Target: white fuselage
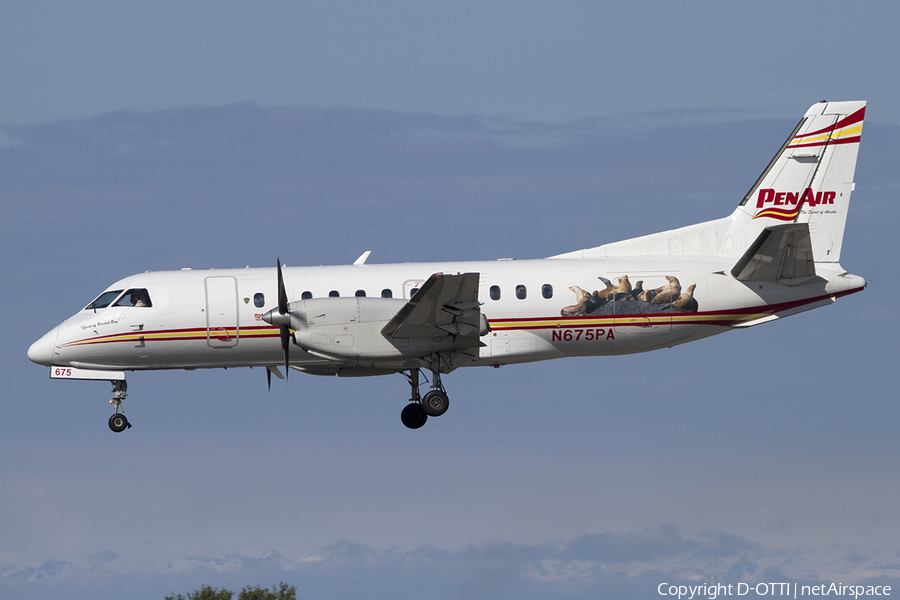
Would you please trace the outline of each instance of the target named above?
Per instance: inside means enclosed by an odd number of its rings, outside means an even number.
[[[570,356],[627,354],[668,347],[821,305],[864,288],[865,280],[823,265],[817,279],[795,287],[773,282],[743,282],[729,274],[730,260],[685,257],[642,259],[552,259],[467,262],[386,264],[283,268],[287,299],[342,297],[393,298],[397,308],[433,273],[478,273],[480,307],[490,326],[475,357],[458,366],[495,366]],[[275,268],[248,268],[244,269],[149,272],[128,277],[110,286],[107,291],[147,290],[151,307],[111,302],[108,306],[81,310],[33,344],[28,357],[41,364],[103,371],[268,366],[284,364],[278,329],[262,320],[263,315],[278,305]],[[295,348],[290,355],[291,366],[315,374],[373,375],[422,366],[418,361],[366,358],[364,348],[354,361],[342,363]],[[685,309],[668,302],[646,301],[621,293],[579,310],[579,289],[595,296],[608,286],[601,277],[617,285],[625,276],[633,287],[641,280],[644,291],[664,287],[675,277],[684,292],[693,284],[692,303]],[[340,341],[331,329],[319,340],[327,352],[328,343],[361,344],[365,338],[353,335],[358,323],[345,323]]]

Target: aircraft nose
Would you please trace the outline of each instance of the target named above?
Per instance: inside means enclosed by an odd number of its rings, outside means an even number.
[[[57,336],[59,327],[58,326],[47,333],[30,346],[27,353],[28,358],[33,362],[40,365],[51,366],[53,361]]]

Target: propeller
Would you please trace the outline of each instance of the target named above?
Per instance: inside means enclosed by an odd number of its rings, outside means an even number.
[[[278,304],[278,312],[280,316],[285,317],[289,314],[288,307],[287,293],[284,285],[282,269],[280,261],[280,257],[277,257],[277,264]],[[281,344],[285,361],[286,378],[289,374],[289,360],[290,330],[285,321],[290,322],[289,316],[287,319],[279,319]]]
[[[285,377],[289,375],[289,354],[291,331],[290,332],[291,318],[288,306],[288,300],[283,277],[282,267],[280,262],[280,258],[277,258],[277,267],[278,304],[277,309],[273,309],[268,312],[262,317],[263,321],[279,327],[281,344],[284,358],[284,364],[286,372]],[[271,371],[267,370],[267,381],[270,388],[271,386]]]

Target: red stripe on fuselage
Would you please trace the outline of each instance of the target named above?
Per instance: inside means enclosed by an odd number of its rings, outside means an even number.
[[[671,324],[676,325],[684,324],[730,326],[747,320],[743,318],[706,320],[704,318],[734,315],[769,315],[788,310],[830,298],[837,298],[861,291],[863,287],[796,301],[728,310],[721,310],[690,313],[679,312],[667,313],[604,315],[594,315],[594,319],[607,321],[616,319],[666,317],[679,317],[678,321]],[[500,330],[532,330],[566,328],[577,328],[586,326],[585,320],[592,316],[561,316],[548,318],[493,319],[489,320],[491,327]],[[548,321],[552,319],[558,323],[546,325],[521,326],[504,328],[503,323],[515,323]],[[639,323],[620,323],[619,326],[645,326]],[[680,320],[690,315],[697,318],[688,320]],[[566,325],[565,321],[577,321]]]

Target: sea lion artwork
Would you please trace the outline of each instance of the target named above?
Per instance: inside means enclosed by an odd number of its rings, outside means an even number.
[[[585,290],[577,286],[569,286],[569,288],[576,296],[576,303],[572,305],[563,308],[561,312],[562,316],[573,315],[579,315],[586,314],[585,310],[590,310],[589,304],[592,296]]]
[[[618,282],[610,292],[606,294],[606,300],[611,301],[617,299],[621,299],[630,298],[632,295],[632,286],[627,275],[624,275],[617,280]]]
[[[660,304],[670,303],[679,297],[681,293],[681,285],[677,278],[673,276],[666,276],[668,283],[653,299],[650,303],[659,305]]]
[[[626,274],[615,279],[615,285],[611,280],[601,276],[599,279],[606,284],[605,289],[590,294],[581,287],[573,285],[568,288],[577,296],[575,304],[564,307],[561,311],[561,316],[625,315],[634,314],[661,314],[679,312],[686,313],[699,311],[699,306],[695,296],[696,284],[692,283],[683,293],[681,284],[677,277],[669,275],[665,276],[666,283],[652,289],[642,288],[651,278],[639,280],[633,287]]]
[[[609,279],[601,276],[597,276],[605,286],[605,288],[594,292],[595,299],[599,302],[605,302],[609,294],[613,293],[616,288]]]
[[[638,299],[644,293],[643,286],[643,280],[638,280],[634,285],[632,291],[632,299]]]
[[[682,309],[689,312],[697,312],[697,303],[693,296],[693,294],[696,288],[696,284],[691,284],[688,288],[686,292],[682,293],[679,297],[673,304],[673,308]]]

